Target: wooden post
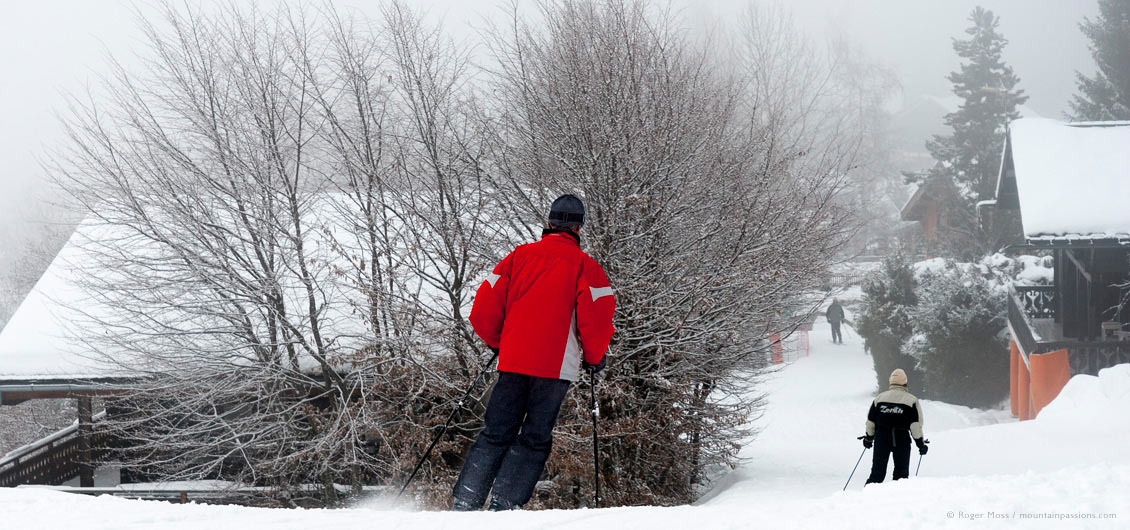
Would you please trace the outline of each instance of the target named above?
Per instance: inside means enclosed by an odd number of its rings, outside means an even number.
[[[90,397],[77,397],[79,445],[80,487],[94,487],[93,467],[91,461],[92,401]]]
[[[775,333],[770,336],[771,344],[771,360],[774,365],[784,364],[783,347],[779,333]]]
[[[1020,357],[1019,349],[1016,344],[1016,340],[1010,340],[1009,348],[1010,352],[1010,411],[1013,416],[1019,416],[1019,376],[1023,363]]]

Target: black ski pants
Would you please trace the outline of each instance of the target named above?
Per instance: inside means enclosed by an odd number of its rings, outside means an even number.
[[[872,471],[866,483],[882,483],[886,476],[888,459],[893,456],[894,462],[893,479],[897,480],[909,477],[909,463],[912,444],[908,430],[878,429],[874,438]]]
[[[833,342],[842,344],[841,323],[840,321],[830,321]]]
[[[485,426],[468,453],[460,475],[453,489],[453,494],[457,499],[477,508],[481,507],[492,488],[494,496],[513,506],[523,506],[530,498],[550,453],[552,445],[552,431],[565,395],[571,385],[570,381],[500,371],[488,402],[485,417]]]

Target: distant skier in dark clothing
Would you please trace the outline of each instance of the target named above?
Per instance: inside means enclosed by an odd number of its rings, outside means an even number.
[[[519,246],[498,264],[477,291],[470,318],[474,330],[499,356],[498,365],[499,375],[487,404],[484,428],[470,450],[453,491],[455,511],[480,510],[490,492],[490,510],[517,509],[529,501],[552,447],[552,432],[564,395],[583,369],[596,373],[605,366],[604,356],[614,330],[612,322],[616,302],[608,279],[601,266],[580,249],[580,230],[584,220],[583,202],[571,195],[564,195],[552,203],[546,228],[539,242]]]
[[[866,483],[881,483],[886,475],[888,460],[893,453],[894,463],[893,479],[897,480],[909,477],[909,466],[911,436],[921,455],[927,454],[928,448],[922,432],[923,419],[922,412],[916,397],[907,391],[907,377],[903,369],[895,369],[889,377],[890,388],[875,398],[868,412],[863,443],[865,448],[874,447],[872,470]]]
[[[841,344],[843,343],[841,332],[841,324],[845,319],[845,313],[837,298],[833,300],[832,304],[827,308],[826,315],[827,320],[831,325],[833,342]]]

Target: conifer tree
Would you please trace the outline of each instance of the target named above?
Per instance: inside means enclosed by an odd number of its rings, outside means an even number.
[[[1098,69],[1092,78],[1076,72],[1079,93],[1074,96],[1071,105],[1074,119],[1087,121],[1110,120],[1130,120],[1130,0],[1099,0],[1099,15],[1096,20],[1084,19],[1079,28],[1091,41],[1089,48]]]
[[[886,388],[889,374],[896,368],[902,368],[914,380],[922,381],[917,371],[916,360],[903,352],[903,345],[913,334],[911,318],[918,303],[916,292],[917,282],[909,261],[904,254],[894,254],[884,259],[882,269],[871,274],[862,286],[863,296],[856,324],[856,331],[863,337],[866,350],[871,354],[877,378],[877,388],[881,390]]]
[[[953,92],[964,101],[957,110],[945,116],[945,123],[953,131],[948,135],[936,135],[927,144],[927,149],[938,163],[930,173],[930,177],[948,177],[955,184],[961,200],[945,209],[952,232],[947,235],[951,248],[989,250],[994,246],[990,235],[981,230],[976,212],[977,202],[994,198],[1004,136],[1008,123],[1020,117],[1017,108],[1029,98],[1018,88],[1019,78],[1002,59],[1002,52],[1008,41],[998,31],[999,18],[990,11],[977,6],[968,19],[972,24],[966,31],[968,39],[954,39],[953,48],[962,61],[959,69],[946,77],[953,83]]]

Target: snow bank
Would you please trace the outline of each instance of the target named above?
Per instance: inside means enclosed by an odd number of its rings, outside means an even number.
[[[1071,422],[1109,421],[1109,417],[1126,419],[1130,414],[1130,364],[1122,364],[1109,368],[1100,370],[1098,376],[1076,375],[1070,379],[1055,400],[1040,411],[1037,419],[1046,422],[1066,423]]]
[[[590,510],[488,513],[410,512],[367,509],[325,510],[278,510],[142,501],[76,495],[31,488],[0,490],[0,506],[4,506],[5,522],[16,528],[82,528],[86,530],[126,530],[160,528],[193,529],[236,528],[243,530],[275,530],[279,528],[302,528],[308,530],[339,530],[343,528],[446,528],[464,530],[493,530],[542,528],[627,529],[870,528],[950,528],[956,521],[1029,528],[1116,528],[1130,518],[1130,508],[1124,492],[1130,484],[1130,466],[1100,466],[1049,473],[1022,473],[1002,476],[922,479],[872,486],[861,492],[832,493],[816,500],[748,499],[749,503],[712,507],[642,507]],[[1116,519],[1098,519],[1111,513]]]
[[[1130,237],[1130,187],[1126,184],[1130,171],[1130,122],[1115,126],[1079,126],[1048,119],[1025,119],[1014,120],[1010,125],[1010,137],[1024,230],[1027,237],[1075,235],[1102,237]]]

